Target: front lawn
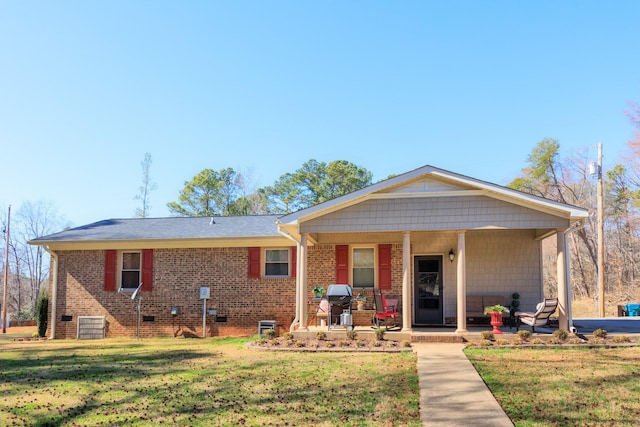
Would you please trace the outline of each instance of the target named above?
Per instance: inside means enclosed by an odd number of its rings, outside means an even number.
[[[92,341],[74,341],[0,342],[0,425],[134,425],[234,425],[311,425],[318,426],[397,425],[420,426],[415,353],[286,353],[245,350],[246,339],[108,339]]]
[[[516,426],[636,426],[640,417],[640,347],[620,348],[494,349],[465,349],[466,354]]]

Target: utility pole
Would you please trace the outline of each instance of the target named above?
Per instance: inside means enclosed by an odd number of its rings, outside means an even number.
[[[599,313],[600,317],[605,317],[604,276],[604,231],[603,208],[603,184],[602,161],[602,143],[598,143],[598,158],[597,165],[594,161],[589,163],[589,175],[597,177],[597,264],[597,279],[599,299]]]
[[[597,254],[598,270],[599,310],[600,317],[605,317],[604,266],[604,232],[603,209],[603,189],[602,156],[602,143],[598,143],[598,172],[597,195],[597,209],[598,231],[597,239],[598,241],[598,254]]]
[[[11,207],[9,204],[7,220],[7,225],[5,231],[5,239],[6,243],[5,252],[4,277],[4,284],[2,306],[2,317],[1,321],[2,325],[2,333],[5,334],[6,332],[7,305],[7,293],[8,281],[9,259],[9,250],[10,228],[10,219]]]

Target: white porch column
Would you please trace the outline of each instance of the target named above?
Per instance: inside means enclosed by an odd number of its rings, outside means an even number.
[[[467,333],[466,322],[466,262],[465,257],[466,253],[465,246],[465,232],[463,231],[458,232],[457,259],[457,326],[456,333]]]
[[[409,332],[411,331],[412,321],[412,315],[413,311],[411,303],[412,299],[411,273],[411,255],[410,232],[403,232],[403,260],[402,269],[403,273],[402,280],[402,331]]]
[[[557,238],[557,276],[558,298],[559,324],[559,329],[566,331],[569,331],[569,326],[568,309],[569,305],[568,296],[569,295],[568,288],[566,261],[566,259],[568,252],[567,240],[565,236],[564,230],[558,230],[556,234]]]
[[[307,234],[302,234],[298,252],[299,257],[297,266],[298,270],[297,272],[299,283],[299,297],[300,327],[301,330],[308,330],[307,319],[308,321],[308,308],[307,304],[308,300],[307,281]]]

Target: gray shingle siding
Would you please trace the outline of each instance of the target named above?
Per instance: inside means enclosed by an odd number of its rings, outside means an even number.
[[[542,228],[560,228],[568,226],[569,220],[484,196],[464,196],[462,197],[415,198],[371,200],[301,224],[301,232],[315,233],[322,232],[355,232],[378,231],[449,230],[493,228],[521,229]]]

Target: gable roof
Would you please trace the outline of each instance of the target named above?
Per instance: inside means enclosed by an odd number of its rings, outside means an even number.
[[[222,246],[212,242],[224,242],[224,246],[246,246],[258,241],[288,241],[279,234],[274,222],[279,215],[264,215],[262,216],[203,217],[134,218],[130,219],[109,219],[74,228],[31,240],[28,244],[37,245],[47,245],[58,247],[80,244],[89,247],[111,247],[115,244],[121,245],[125,242],[151,247],[167,246],[168,241],[173,243],[169,246],[173,247],[183,242],[183,246],[195,247],[200,246]]]
[[[479,194],[511,203],[521,206],[566,218],[572,223],[588,217],[588,211],[582,208],[554,201],[452,172],[427,165],[412,171],[384,180],[348,194],[308,208],[280,217],[277,222],[283,225],[295,225],[374,198],[396,198],[411,197],[448,195]],[[421,193],[414,191],[403,193],[402,188],[425,178],[430,178],[443,184],[450,186],[450,190],[425,192]],[[459,191],[452,191],[455,187]]]

